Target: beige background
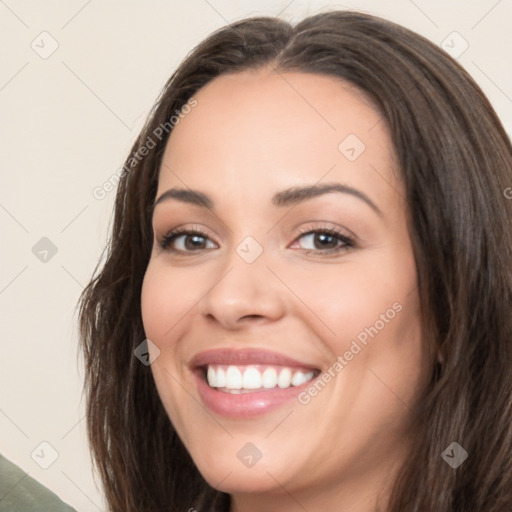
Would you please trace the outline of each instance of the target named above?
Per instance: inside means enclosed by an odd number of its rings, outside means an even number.
[[[0,0],[0,40],[1,44],[0,85],[1,133],[0,213],[1,235],[0,298],[2,355],[0,359],[0,452],[81,512],[104,510],[101,493],[94,485],[85,434],[81,396],[82,374],[77,356],[77,336],[74,306],[84,284],[88,282],[105,240],[115,193],[109,189],[109,181],[122,165],[132,143],[161,87],[186,54],[211,31],[242,17],[261,14],[278,15],[292,22],[334,6],[362,10],[383,16],[411,28],[440,45],[445,39],[457,54],[469,46],[458,58],[484,89],[512,137],[512,0],[442,0],[346,1],[342,4],[327,1],[277,0],[104,1],[100,0],[34,1]]]

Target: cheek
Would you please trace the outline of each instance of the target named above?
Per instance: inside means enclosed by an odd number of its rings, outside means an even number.
[[[387,258],[379,257],[370,265],[353,266],[349,271],[340,273],[338,277],[333,278],[331,288],[325,287],[332,301],[319,295],[317,300],[323,300],[326,313],[325,322],[330,324],[335,332],[331,348],[337,355],[344,355],[348,363],[344,371],[346,375],[346,392],[356,396],[362,409],[380,411],[385,418],[390,411],[403,412],[403,403],[414,403],[425,382],[424,352],[421,328],[421,310],[417,287],[416,267],[412,255],[402,256],[397,254]]]
[[[157,390],[169,417],[173,421],[174,427],[183,430],[180,412],[187,398],[182,395],[182,389],[176,382],[182,378],[182,368],[176,365],[180,334],[182,327],[180,319],[184,319],[192,306],[188,304],[190,295],[183,292],[185,283],[179,272],[171,272],[157,261],[151,259],[144,277],[141,293],[141,310],[144,329],[146,337],[156,344],[160,350],[159,356],[151,365],[151,369]]]
[[[350,341],[358,337],[363,340],[369,336],[366,330],[375,326],[378,331],[389,330],[390,324],[396,324],[395,319],[406,316],[401,313],[406,304],[413,300],[416,286],[416,271],[414,259],[408,256],[392,255],[375,252],[371,254],[359,254],[341,264],[311,266],[299,268],[283,267],[279,270],[285,281],[293,283],[293,291],[306,307],[304,310],[316,327],[317,334],[330,345],[331,352],[339,354],[341,350],[346,350]]]
[[[146,336],[153,341],[160,340],[166,329],[169,329],[169,319],[166,313],[173,310],[171,306],[172,297],[170,295],[172,288],[169,288],[165,275],[160,277],[150,262],[143,281],[141,293],[141,310],[143,323]]]
[[[333,363],[340,356],[345,356],[343,366],[336,366],[348,378],[339,380],[340,394],[348,393],[358,397],[359,403],[374,409],[379,403],[394,407],[396,398],[385,386],[391,387],[407,404],[415,399],[416,391],[422,387],[424,359],[421,331],[420,303],[417,291],[417,278],[416,267],[412,251],[401,250],[376,251],[358,255],[357,260],[347,258],[343,264],[321,266],[287,276],[295,283],[294,290],[310,312],[304,310],[310,318],[316,334],[328,350]],[[386,396],[394,403],[387,403]]]
[[[155,260],[150,260],[143,282],[141,294],[141,312],[146,336],[160,345],[164,340],[170,340],[174,337],[172,332],[180,320],[183,319],[197,301],[197,293],[192,292],[197,289],[198,283],[194,281],[194,275],[187,271],[171,270]]]

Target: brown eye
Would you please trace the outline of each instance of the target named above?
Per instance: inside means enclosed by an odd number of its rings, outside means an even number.
[[[353,240],[339,232],[326,230],[316,230],[307,232],[298,237],[297,240],[299,244],[299,247],[307,252],[318,253],[334,253],[354,246]]]
[[[187,232],[172,232],[165,236],[160,244],[162,248],[177,252],[190,252],[207,249],[215,248],[215,245],[205,234],[188,230]]]

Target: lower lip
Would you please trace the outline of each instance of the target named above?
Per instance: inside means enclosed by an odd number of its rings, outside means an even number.
[[[296,399],[299,393],[309,387],[315,379],[313,379],[299,386],[282,389],[275,388],[264,391],[258,391],[250,393],[243,393],[235,394],[219,391],[209,386],[202,376],[194,372],[194,375],[197,381],[199,394],[203,402],[210,410],[219,415],[231,418],[250,418],[262,415],[274,411],[286,403]]]

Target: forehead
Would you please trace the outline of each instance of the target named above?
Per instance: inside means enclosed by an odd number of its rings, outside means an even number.
[[[193,95],[198,103],[175,127],[169,139],[164,156],[159,183],[159,191],[175,186],[215,190],[224,185],[243,182],[248,189],[261,191],[265,186],[273,188],[295,184],[311,184],[323,179],[345,182],[355,186],[365,185],[367,192],[382,195],[382,187],[396,181],[394,155],[386,124],[381,116],[365,95],[353,86],[334,77],[304,73],[277,73],[272,68],[220,76]]]

